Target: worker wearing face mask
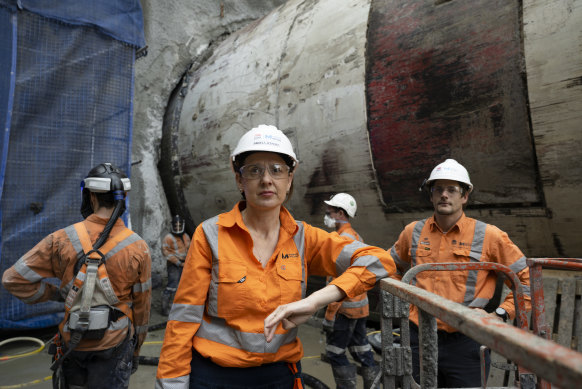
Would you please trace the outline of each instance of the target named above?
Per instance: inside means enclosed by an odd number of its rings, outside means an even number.
[[[366,323],[369,311],[367,292],[350,299],[328,305],[323,323],[323,327],[326,333],[326,355],[330,362],[334,378],[338,389],[356,388],[357,367],[347,360],[346,350],[348,350],[354,360],[362,365],[362,375],[365,389],[370,388],[379,370],[378,364],[374,360],[371,346],[368,342],[366,334]],[[359,234],[352,228],[348,218],[355,216],[357,205],[355,199],[347,193],[338,193],[329,200],[323,202],[327,205],[324,220],[326,227],[334,229],[341,237],[351,240],[363,241]]]

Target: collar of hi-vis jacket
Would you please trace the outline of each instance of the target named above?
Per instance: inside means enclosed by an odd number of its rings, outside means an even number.
[[[246,205],[246,201],[241,201],[235,205],[231,211],[220,215],[217,224],[224,227],[231,227],[236,224],[242,229],[247,230],[242,217],[241,210],[245,209]],[[296,222],[289,212],[285,207],[281,206],[280,211],[280,215],[279,217],[282,229],[286,231],[290,236],[294,236],[299,228]]]
[[[447,233],[455,229],[462,233],[468,219],[465,214],[464,211],[461,216],[453,226],[447,232]],[[432,232],[433,231],[437,230],[444,234],[445,234],[440,227],[437,222],[435,218],[434,213],[432,216],[427,219],[426,220],[426,225],[427,223]]]
[[[116,296],[108,276],[104,263],[108,253],[109,253],[122,242],[134,235],[133,231],[124,228],[114,236],[109,238],[96,252],[93,248],[85,223],[81,222],[73,225],[73,227],[83,251],[87,258],[91,260],[89,265],[85,262],[77,274],[70,289],[65,302],[65,310],[67,314],[72,307],[77,294],[81,289],[86,281],[93,282],[93,278],[98,278],[101,289],[103,290],[110,305],[114,306],[119,309],[127,316],[131,318],[131,312],[127,304],[122,304]],[[81,311],[87,311],[91,296],[86,299],[84,293],[83,297]],[[90,287],[91,295],[94,289],[94,285],[86,285],[86,287]]]
[[[352,239],[361,241],[361,238],[357,232],[352,228],[350,223],[348,222],[346,223],[341,225],[341,226],[337,231],[337,232],[340,236],[344,236],[352,238]],[[354,236],[349,232],[347,231],[348,229],[352,231],[356,235]]]

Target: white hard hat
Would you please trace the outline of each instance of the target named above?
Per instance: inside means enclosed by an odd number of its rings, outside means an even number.
[[[262,151],[279,153],[290,157],[293,161],[293,166],[297,165],[297,159],[290,141],[285,134],[274,126],[270,125],[259,125],[245,133],[240,139],[235,149],[231,155],[231,163],[233,163],[238,155],[251,151]]]
[[[451,180],[460,182],[465,184],[469,186],[469,192],[472,192],[473,186],[470,180],[468,172],[463,166],[453,159],[446,159],[445,161],[435,167],[432,171],[427,181],[426,179],[426,185],[433,181],[441,179],[444,180]]]
[[[357,205],[355,199],[350,195],[346,193],[338,193],[330,198],[330,200],[323,200],[326,204],[334,207],[341,208],[347,212],[350,217],[354,217],[357,209]]]

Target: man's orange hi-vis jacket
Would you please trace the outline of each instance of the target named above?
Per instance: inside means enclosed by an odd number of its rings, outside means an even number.
[[[524,254],[509,238],[507,234],[495,226],[468,217],[464,214],[447,233],[443,233],[436,223],[434,216],[407,225],[390,251],[391,256],[398,267],[398,275],[403,275],[409,268],[426,263],[461,262],[479,261],[500,263],[507,266],[516,273],[524,290],[526,310],[531,309],[531,303],[529,283],[529,271]],[[412,284],[433,293],[472,308],[484,308],[493,296],[496,285],[496,272],[478,271],[458,271],[428,271],[419,273],[413,280]],[[513,301],[513,293],[509,293],[500,306],[505,309],[511,319],[515,318],[515,309]],[[410,304],[410,320],[418,325],[418,308]],[[437,319],[437,328],[449,332],[456,332],[457,330]]]

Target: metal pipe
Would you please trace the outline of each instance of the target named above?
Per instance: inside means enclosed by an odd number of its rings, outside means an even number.
[[[516,309],[516,316],[518,327],[524,329],[528,329],[528,322],[526,313],[524,293],[519,279],[515,273],[508,267],[501,264],[490,262],[471,262],[467,263],[449,262],[443,263],[430,263],[417,265],[410,269],[402,278],[402,282],[408,283],[419,273],[425,271],[445,271],[484,270],[502,272],[511,282],[511,288],[514,294],[514,302]]]

